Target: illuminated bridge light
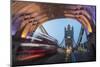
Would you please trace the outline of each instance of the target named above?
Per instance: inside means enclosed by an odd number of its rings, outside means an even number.
[[[92,30],[90,26],[88,29],[89,32],[92,32]]]
[[[26,38],[26,33],[24,31],[21,36],[22,38]]]

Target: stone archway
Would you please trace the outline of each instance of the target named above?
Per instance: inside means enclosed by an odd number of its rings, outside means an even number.
[[[90,32],[88,33],[95,32],[95,26],[93,22],[93,17],[92,19],[91,15],[88,10],[85,9],[85,4],[84,6],[82,5],[71,5],[67,4],[69,5],[61,4],[54,4],[46,3],[30,2],[14,1],[13,0],[11,7],[12,5],[12,26],[14,26],[14,30],[16,30],[15,33],[17,33],[19,36],[24,37],[25,37],[29,34],[27,33],[31,33],[34,32],[37,28],[39,26],[46,22],[46,21],[57,18],[73,18],[78,20],[86,29],[86,31]],[[17,26],[16,28],[16,24],[20,24]]]

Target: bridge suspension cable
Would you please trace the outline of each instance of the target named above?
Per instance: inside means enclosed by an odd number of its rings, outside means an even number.
[[[79,45],[82,39],[82,37],[84,33],[84,27],[82,25],[81,28],[78,39],[77,44],[78,45]]]

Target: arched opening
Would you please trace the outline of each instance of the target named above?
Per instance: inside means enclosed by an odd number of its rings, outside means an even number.
[[[58,40],[58,43],[60,43],[58,45],[62,47],[65,47],[65,44],[64,43],[61,45],[62,40],[62,42],[65,36],[65,27],[67,27],[69,23],[69,25],[73,26],[74,29],[74,35],[73,36],[74,36],[74,39],[76,44],[77,43],[79,37],[79,33],[80,33],[81,27],[83,25],[80,22],[75,19],[72,19],[72,18],[58,18],[58,19],[53,19],[53,20],[46,21],[45,23],[42,24],[42,26],[45,28],[46,31],[51,36]],[[87,36],[86,33],[87,31],[85,30],[84,35],[82,36],[82,43],[87,41]],[[33,35],[35,34],[38,34],[38,33],[44,33],[39,29],[39,27],[36,30]],[[44,34],[46,34],[45,32]],[[84,28],[85,29],[85,28]],[[75,45],[75,44],[74,45]]]
[[[25,30],[23,30],[23,32],[22,37],[26,37],[28,34],[28,32],[32,33],[31,32],[36,30],[35,25],[38,27],[38,26],[47,21],[50,20],[57,18],[72,18],[76,19],[82,24],[84,24],[82,25],[86,28],[85,30],[90,33],[93,32],[94,32],[95,28],[94,29],[95,24],[93,27],[93,19],[90,14],[85,8],[85,5],[84,7],[80,5],[65,5],[67,6],[61,5],[56,5],[56,6],[53,4],[46,4],[38,3],[24,2],[25,3],[21,2],[18,2],[14,1],[16,2],[12,5],[13,7],[13,9],[14,23],[16,19],[17,21],[15,22],[21,22],[16,24],[24,23],[33,22],[33,25],[29,27],[31,27],[31,31]],[[61,9],[59,12],[55,12],[55,10],[58,10]],[[31,24],[27,24],[26,28],[28,25],[32,25]],[[38,24],[38,25],[35,24],[39,23]],[[22,6],[19,5],[21,4]],[[18,6],[20,7],[15,7]],[[36,19],[35,21],[33,20]],[[21,14],[21,18],[20,16]],[[15,8],[17,9],[14,9]],[[32,9],[33,8],[35,9]],[[13,33],[14,35],[14,32]]]

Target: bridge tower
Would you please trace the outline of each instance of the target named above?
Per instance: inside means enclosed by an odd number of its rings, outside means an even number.
[[[73,30],[73,26],[72,28],[69,24],[66,29],[65,27],[65,43],[66,47],[65,52],[66,56],[65,60],[66,58],[66,62],[72,62],[72,58],[71,60],[72,55],[73,43],[73,32],[74,34]]]

